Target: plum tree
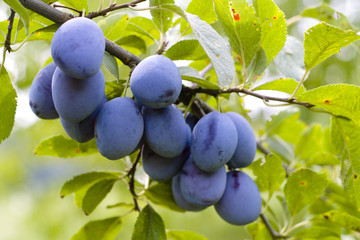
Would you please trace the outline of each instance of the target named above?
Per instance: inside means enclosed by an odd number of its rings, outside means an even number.
[[[245,118],[239,114],[234,112],[227,112],[226,115],[228,115],[234,123],[237,130],[238,140],[235,152],[229,162],[227,163],[230,168],[241,168],[249,166],[253,161],[256,154],[257,146],[255,135],[251,127],[251,126]]]
[[[225,190],[226,182],[226,171],[224,166],[212,172],[207,172],[203,171],[196,166],[193,161],[191,156],[189,157],[180,172],[179,179],[180,188],[182,195],[186,201],[192,204],[204,206],[209,206],[214,204],[219,201]]]
[[[105,39],[102,31],[98,25],[93,21],[86,18],[80,17],[71,19],[64,23],[55,33],[51,43],[51,53],[54,61],[59,68],[71,77],[78,79],[86,79],[96,74],[99,70],[103,60],[105,45]]]
[[[175,64],[167,57],[160,55],[153,55],[142,60],[137,66],[132,73],[130,81],[130,87],[136,99],[145,106],[156,109],[166,107],[175,102],[179,95],[182,87],[182,82],[180,73]]]
[[[187,135],[188,127],[183,116],[181,112],[175,105],[172,105],[162,109],[154,109],[147,107],[143,107],[143,112],[145,128],[144,132],[145,140],[148,146],[156,153],[164,157],[170,158],[175,157],[181,154],[185,148],[187,140]]]
[[[180,174],[178,174],[172,178],[172,194],[175,201],[178,206],[182,209],[186,211],[200,211],[206,208],[206,206],[195,204],[190,203],[187,201],[186,201],[181,192],[180,187],[180,181],[179,183],[180,178]]]
[[[202,171],[214,171],[224,166],[231,158],[235,151],[238,137],[236,128],[230,117],[225,114],[217,112],[211,112],[199,120],[193,129],[191,143],[191,154],[194,162]]]
[[[97,147],[100,153],[105,157],[111,160],[114,160],[122,158],[133,152],[137,147],[143,135],[144,127],[144,122],[143,117],[137,104],[132,99],[125,97],[119,97],[111,100],[104,104],[104,105],[97,117],[95,125],[95,138]]]
[[[100,70],[93,76],[87,79],[74,79],[63,72],[60,68],[56,68],[53,76],[52,89],[53,99],[55,107],[60,117],[70,122],[80,122],[89,116],[101,103],[105,90],[105,80],[102,71]]]
[[[59,116],[56,110],[53,102],[51,86],[52,82],[52,77],[54,72],[56,68],[56,63],[50,63],[41,69],[37,74],[34,79],[30,88],[29,99],[29,103],[32,110],[36,115],[38,117],[44,119],[55,119],[59,117]]]
[[[261,208],[262,204],[261,197],[259,190],[256,184],[245,172],[239,171],[231,171],[227,173],[226,186],[225,191],[219,202],[215,203],[215,208],[220,217],[226,221],[232,224],[237,225],[244,225],[252,222],[256,220],[259,216],[261,212]]]
[[[90,116],[83,120],[79,122],[70,122],[60,117],[60,120],[63,127],[67,134],[73,139],[81,143],[86,142],[94,138],[94,133],[95,121],[98,114],[103,106],[107,101],[107,98],[105,94],[101,103]]]

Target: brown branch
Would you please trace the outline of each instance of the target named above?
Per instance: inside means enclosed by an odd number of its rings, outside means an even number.
[[[73,15],[60,11],[54,8],[39,0],[19,0],[22,5],[26,8],[41,15],[46,18],[56,23],[61,24],[70,19],[74,17]],[[106,46],[106,51],[120,60],[126,65],[133,69],[141,60],[140,58],[124,49],[119,46],[111,41],[105,38]]]
[[[129,185],[129,190],[132,196],[134,204],[134,210],[140,212],[140,208],[137,201],[138,196],[135,191],[135,175],[136,169],[140,159],[142,150],[141,148],[136,158],[128,172],[127,175],[129,178],[128,187]]]
[[[11,11],[10,15],[8,19],[9,23],[8,27],[8,31],[5,39],[5,43],[4,45],[6,50],[10,53],[12,49],[11,48],[11,34],[13,27],[14,20],[15,14],[15,12],[12,8]]]
[[[101,10],[97,12],[92,12],[85,16],[91,19],[99,16],[104,16],[110,12],[113,11],[124,8],[133,7],[135,7],[138,3],[146,1],[147,0],[136,0],[129,3],[122,4],[118,5],[114,4],[111,5],[107,8]]]
[[[275,231],[270,223],[266,217],[262,212],[260,215],[260,217],[268,230],[274,240],[281,239],[285,239],[289,237],[285,236],[284,236],[280,234],[276,231]]]

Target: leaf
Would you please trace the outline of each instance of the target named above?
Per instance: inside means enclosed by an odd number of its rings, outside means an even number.
[[[330,5],[324,2],[322,4],[316,7],[312,8],[305,9],[301,14],[302,17],[308,17],[320,20],[341,28],[346,30],[349,29],[353,29],[346,16],[339,12],[334,10]]]
[[[118,84],[118,81],[105,82],[105,93],[107,97],[108,101],[109,101],[117,97],[121,97],[122,94],[124,90],[124,86],[123,84],[127,81],[125,80],[120,80]]]
[[[121,224],[121,218],[119,217],[111,217],[113,218],[109,218],[100,220],[91,221],[89,222],[80,229],[71,239],[72,240],[114,240],[114,239],[120,230]]]
[[[319,174],[309,169],[303,169],[299,169],[291,174],[288,179],[284,189],[285,196],[288,206],[290,212],[292,216],[296,215],[300,210],[306,206],[311,203],[322,194],[325,189],[327,184],[327,180],[325,174]]]
[[[99,22],[98,24],[101,28],[103,32],[105,37],[112,41],[115,41],[121,37],[125,31],[126,28],[129,20],[129,16],[127,15],[123,15],[118,14],[107,17],[106,19],[105,19]]]
[[[346,196],[347,196],[350,203],[355,206],[355,210],[359,211],[360,207],[360,179],[358,174],[354,172],[352,167],[348,167],[348,170],[343,175],[342,180],[345,192],[347,193]]]
[[[166,232],[167,240],[202,240],[206,240],[208,239],[196,233],[190,231],[172,230],[171,230]]]
[[[84,211],[85,215],[88,215],[94,211],[95,209],[101,202],[111,190],[113,186],[118,179],[115,179],[112,178],[108,179],[104,179],[97,182],[90,187],[87,191],[83,199],[82,204],[82,210]]]
[[[217,20],[215,12],[213,6],[213,1],[211,0],[192,0],[189,4],[186,10],[186,12],[196,15],[197,15],[201,18],[200,19],[210,24],[216,21]]]
[[[25,27],[26,35],[30,34],[29,33],[29,26],[30,18],[27,9],[22,6],[19,1],[15,0],[4,0],[4,2],[12,8],[20,17]]]
[[[136,221],[133,232],[132,236],[132,240],[166,240],[166,237],[164,224],[162,219],[161,218],[150,205],[146,205],[146,206],[140,213]]]
[[[202,87],[209,89],[219,89],[221,88],[217,85],[211,82],[206,80],[201,76],[199,74],[196,70],[190,67],[178,67],[179,70],[181,74],[181,76],[183,80],[187,80],[191,82],[195,83]]]
[[[345,47],[356,41],[360,39],[360,36],[354,31],[350,30],[346,31],[334,26],[328,24],[324,22],[322,22],[309,29],[305,32],[304,38],[304,42],[305,54],[304,61],[307,71],[313,68],[326,59],[332,55],[338,53],[342,47]]]
[[[174,13],[163,9],[151,9],[150,12],[152,16],[153,20],[154,23],[161,33],[164,33],[171,27],[172,23],[172,19],[174,15]],[[152,7],[156,6],[160,6],[160,7],[165,4],[174,4],[174,0],[150,0],[149,2],[149,6]]]
[[[126,48],[127,47],[135,48],[139,49],[142,53],[145,53],[146,51],[146,43],[143,39],[138,36],[134,35],[130,35],[123,37],[117,40],[116,43],[117,44]]]
[[[258,186],[260,191],[269,191],[269,200],[276,189],[277,191],[285,179],[286,174],[284,169],[282,165],[282,161],[278,155],[272,154],[273,155],[268,154],[262,159],[256,161],[251,164],[251,167],[256,178],[256,182]]]
[[[107,172],[103,171],[101,172],[89,172],[75,176],[70,180],[66,181],[63,185],[60,191],[60,195],[62,198],[65,197],[70,194],[78,191],[85,187],[86,187],[95,183],[103,179],[116,179],[119,177],[119,173],[115,172]]]
[[[358,125],[360,125],[360,87],[352,85],[346,84],[333,84],[316,88],[306,92],[300,95],[297,99],[299,101],[306,102],[314,105],[318,108],[322,108],[334,115],[346,117],[354,121]]]
[[[356,217],[352,216],[347,213],[338,211],[336,210],[332,210],[322,215],[324,219],[332,223],[335,223],[344,227],[355,231],[360,232],[360,219]]]
[[[172,210],[180,212],[184,212],[184,210],[180,208],[179,208],[174,199],[172,193],[171,185],[171,181],[169,182],[158,182],[151,186],[147,189],[145,191],[145,195],[147,199],[156,204]]]
[[[126,27],[125,31],[131,31],[131,32],[139,34],[139,36],[145,36],[150,39],[151,39],[151,42],[156,42],[158,38],[159,40],[160,35],[159,31],[153,22],[149,19],[144,17],[139,16],[131,18],[130,18]]]
[[[308,238],[315,239],[320,239],[328,237],[335,237],[339,238],[340,237],[338,233],[333,230],[329,228],[317,226],[312,226],[312,227],[305,229],[301,229],[300,231],[296,232],[294,236],[297,238],[304,239]]]
[[[61,2],[63,2],[65,6],[71,7],[79,11],[81,11],[85,10],[85,12],[88,12],[88,5],[87,0],[75,0],[77,1],[71,0],[61,0]]]
[[[266,61],[266,56],[264,51],[261,47],[254,57],[251,62],[247,67],[246,72],[247,82],[251,81],[255,81],[256,79],[260,77],[260,76],[265,70],[267,66]]]
[[[276,56],[283,47],[285,43],[286,39],[287,29],[285,15],[278,7],[273,0],[255,0],[254,3],[256,14],[259,17],[261,26],[261,36],[260,45],[264,50],[266,55],[267,61],[268,65]]]
[[[14,124],[15,115],[17,104],[16,97],[17,99],[17,93],[13,87],[7,72],[4,66],[3,66],[0,73],[0,79],[1,83],[0,92],[0,143],[7,138],[10,134],[13,128]]]
[[[173,60],[198,60],[207,59],[207,56],[204,50],[197,39],[189,39],[188,40],[184,40],[180,41],[173,45],[166,51],[165,56]]]
[[[219,20],[221,26],[224,32],[229,39],[230,46],[242,60],[244,62],[245,60],[245,66],[249,64],[259,49],[260,45],[261,30],[259,18],[255,15],[254,8],[248,4],[247,0],[234,0],[230,2],[227,0],[218,0],[214,2],[215,11]]]
[[[119,80],[119,73],[118,64],[114,56],[105,51],[105,52],[102,64],[104,64],[104,65],[114,77],[118,80]]]
[[[248,231],[251,236],[253,240],[272,240],[273,238],[270,233],[269,231],[264,224],[256,222],[255,222],[246,226],[247,231]]]
[[[314,125],[308,129],[302,134],[300,139],[296,146],[294,151],[296,156],[300,159],[303,160],[307,160],[311,158],[317,153],[323,150],[324,141],[328,140],[328,138],[326,140],[325,134],[321,126],[322,125],[317,124],[315,125]]]
[[[68,139],[61,135],[51,137],[42,141],[35,149],[34,153],[39,156],[51,156],[65,158],[69,158],[89,155],[93,154],[98,153],[98,151],[96,146],[95,139],[85,143],[79,143],[72,139]]]
[[[290,94],[292,94],[297,86],[299,84],[298,83],[295,79],[291,79],[290,78],[286,79],[279,79],[269,82],[263,84],[253,89],[254,91],[261,90],[274,90],[284,92]],[[304,86],[302,84],[299,90],[298,89],[297,95],[304,93],[306,90]]]

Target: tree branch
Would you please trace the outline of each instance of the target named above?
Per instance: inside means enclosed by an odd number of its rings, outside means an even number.
[[[276,231],[275,231],[266,217],[262,212],[260,215],[260,217],[268,230],[274,240],[280,239],[284,239],[288,237],[286,236],[284,236],[280,234]]]
[[[9,23],[8,27],[8,31],[5,39],[5,43],[4,45],[6,50],[10,53],[11,49],[11,34],[13,27],[14,20],[15,14],[15,12],[12,8],[11,11],[10,15],[8,19]]]
[[[43,2],[39,0],[19,0],[22,5],[26,8],[41,15],[50,20],[56,23],[61,24],[74,17],[73,15],[60,11]],[[135,55],[122,48],[108,39],[105,39],[106,45],[105,50],[112,55],[116,57],[120,60],[126,65],[128,65],[132,69],[142,60]]]
[[[142,148],[141,148],[136,158],[127,174],[127,175],[129,178],[129,183],[128,181],[129,189],[129,190],[132,196],[134,204],[134,210],[140,212],[140,208],[137,201],[138,196],[135,191],[135,174],[137,166],[139,162],[141,156]]]
[[[92,12],[85,16],[88,18],[94,18],[100,16],[104,16],[110,12],[113,11],[124,8],[133,7],[135,7],[138,3],[146,1],[147,0],[136,0],[129,3],[122,4],[118,5],[114,4],[110,5],[109,7],[97,12]]]

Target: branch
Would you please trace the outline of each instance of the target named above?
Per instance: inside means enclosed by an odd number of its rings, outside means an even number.
[[[26,8],[41,15],[46,18],[56,23],[61,24],[74,17],[73,15],[63,12],[62,12],[39,0],[19,0],[22,5]],[[106,46],[105,50],[112,55],[116,57],[120,60],[126,65],[128,65],[132,69],[142,60],[135,55],[122,48],[113,42],[105,38]]]
[[[289,238],[286,236],[284,236],[280,234],[276,231],[275,231],[266,217],[262,212],[260,215],[260,217],[268,230],[274,240],[281,239]]]
[[[6,50],[10,53],[11,49],[11,34],[13,26],[15,14],[15,12],[12,8],[11,11],[10,15],[8,19],[9,23],[8,27],[8,31],[5,39],[5,43],[4,45]]]
[[[113,11],[124,8],[133,7],[134,7],[139,3],[146,1],[147,0],[136,0],[129,3],[122,4],[118,5],[114,4],[110,5],[109,7],[97,12],[92,12],[85,16],[88,18],[94,18],[100,16],[104,16],[110,12]]]
[[[129,190],[132,196],[134,204],[134,210],[140,212],[140,208],[137,201],[138,196],[135,191],[135,174],[137,166],[137,165],[139,162],[141,156],[142,148],[141,148],[136,158],[127,174],[127,175],[129,178],[129,183],[128,181],[129,189]]]

